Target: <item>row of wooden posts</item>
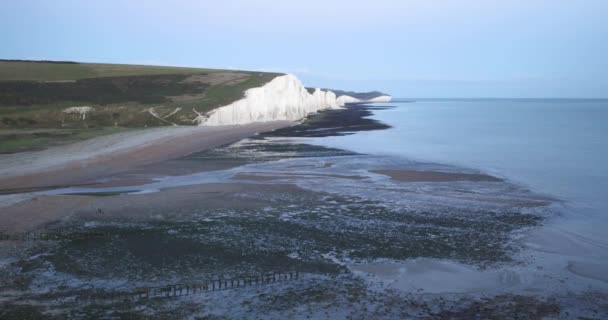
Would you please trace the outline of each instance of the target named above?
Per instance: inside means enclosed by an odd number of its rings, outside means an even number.
[[[217,291],[227,290],[262,285],[272,284],[278,282],[291,281],[300,279],[300,275],[298,271],[290,272],[279,273],[275,272],[269,273],[263,273],[259,275],[238,278],[224,279],[219,279],[189,284],[178,284],[159,287],[155,287],[139,288],[129,292],[118,292],[98,293],[79,297],[79,300],[95,303],[108,303],[137,301],[146,299],[178,297]]]
[[[34,231],[36,232],[16,233],[12,234],[0,233],[0,241],[28,241],[51,240],[81,240],[97,238],[108,237],[112,236],[112,232],[100,232],[96,231],[88,232],[72,232],[68,233],[64,232],[40,231]]]

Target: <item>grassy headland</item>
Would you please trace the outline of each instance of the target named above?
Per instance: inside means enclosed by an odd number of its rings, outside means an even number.
[[[62,61],[34,61],[0,60],[0,154],[35,149],[48,145],[87,138],[120,130],[111,128],[140,128],[173,125],[193,125],[197,115],[240,99],[248,88],[261,86],[280,74],[243,71],[159,66],[82,63]]]

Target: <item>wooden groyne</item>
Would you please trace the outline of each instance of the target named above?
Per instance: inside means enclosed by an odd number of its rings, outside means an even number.
[[[82,240],[98,238],[111,237],[114,235],[110,232],[100,232],[96,231],[86,232],[69,232],[47,231],[32,231],[34,232],[14,233],[10,234],[6,233],[0,233],[0,241],[41,241],[64,240]]]
[[[273,284],[279,282],[295,281],[301,278],[299,271],[278,273],[279,272],[263,273],[258,275],[238,278],[217,279],[204,282],[199,282],[187,284],[175,284],[166,286],[138,288],[128,292],[112,292],[96,293],[80,296],[77,300],[92,303],[107,303],[130,302],[138,301],[148,299],[181,297],[218,291],[237,289]]]

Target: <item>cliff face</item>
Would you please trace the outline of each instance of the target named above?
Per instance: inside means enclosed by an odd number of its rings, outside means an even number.
[[[199,115],[195,121],[200,125],[216,126],[223,125],[234,125],[258,122],[281,120],[295,121],[303,118],[312,113],[327,109],[336,109],[342,107],[348,103],[383,102],[390,101],[391,97],[387,95],[380,96],[365,100],[360,99],[345,95],[337,97],[334,92],[327,90],[315,89],[312,94],[304,87],[301,81],[292,75],[283,75],[275,78],[263,86],[246,90],[244,98],[229,105],[218,108],[204,115]]]
[[[279,120],[288,120],[293,121],[301,119],[311,113],[326,109],[336,109],[340,107],[337,102],[336,95],[330,91],[315,90],[312,95],[306,90],[301,81],[291,74],[277,77],[263,86],[247,90],[244,98],[226,106],[214,110],[197,118],[199,125],[208,125],[212,126],[225,125],[232,125]]]
[[[360,99],[352,97],[353,96],[343,95],[338,97],[337,102],[339,105],[343,106],[348,103],[361,103],[362,101]]]
[[[392,99],[392,97],[388,95],[383,95],[364,101],[367,102],[390,102]]]
[[[342,95],[338,97],[337,101],[338,105],[343,106],[346,104],[351,103],[365,103],[386,102],[390,102],[392,99],[392,97],[388,95],[383,95],[368,99],[361,99],[346,95]]]

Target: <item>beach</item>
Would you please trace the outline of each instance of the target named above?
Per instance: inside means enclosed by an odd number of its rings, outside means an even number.
[[[194,152],[216,147],[234,142],[258,133],[272,130],[290,125],[289,121],[277,121],[236,126],[210,127],[171,127],[151,129],[115,134],[73,144],[40,151],[0,155],[0,189],[6,193],[12,189],[25,190],[70,185],[85,184],[95,179],[109,176],[132,169],[165,161],[187,155]]]
[[[536,320],[608,320],[608,77],[604,71],[608,54],[608,1],[401,1],[389,0],[367,1],[91,1],[43,0],[39,1],[5,1],[0,12],[3,35],[0,63],[0,319],[83,320],[107,319],[396,320],[527,319]]]
[[[135,308],[142,305],[156,313],[173,312],[182,316],[223,314],[233,318],[332,317],[396,318],[495,317],[513,316],[535,318],[572,314],[592,317],[605,312],[604,278],[597,262],[576,257],[583,247],[593,251],[597,244],[582,241],[573,235],[569,238],[550,221],[564,202],[553,196],[528,189],[505,176],[462,166],[423,161],[377,152],[358,152],[356,144],[349,150],[336,142],[390,132],[391,126],[372,117],[375,112],[392,112],[389,105],[352,105],[345,109],[324,111],[296,124],[282,122],[238,127],[154,129],[149,132],[103,138],[76,149],[70,158],[60,156],[67,150],[46,150],[45,162],[28,154],[34,166],[22,169],[33,177],[50,172],[48,180],[13,177],[5,166],[3,188],[11,193],[0,196],[2,231],[9,239],[0,242],[0,262],[5,274],[0,280],[1,299],[15,308],[17,299],[46,306],[50,310],[70,310],[91,316],[106,313],[108,303],[81,302],[84,296],[101,302],[108,293],[126,295],[156,287],[223,285],[262,274],[298,274],[297,281],[258,283],[183,295],[174,299],[137,300],[113,309],[136,314]],[[86,162],[87,171],[63,176],[64,172],[72,172]]]

